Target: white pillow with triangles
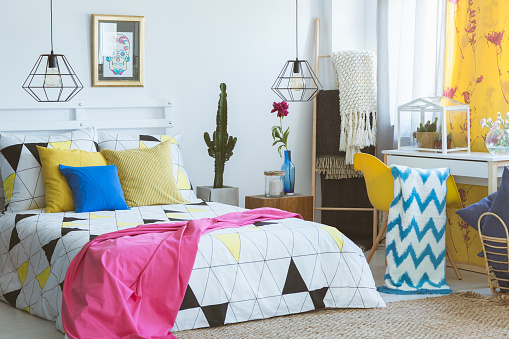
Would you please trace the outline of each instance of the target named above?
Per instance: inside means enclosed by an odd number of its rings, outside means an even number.
[[[130,135],[103,132],[101,131],[98,136],[99,140],[99,150],[107,149],[117,151],[140,148],[148,148],[153,147],[162,142],[170,140],[171,144],[172,164],[173,173],[176,184],[184,199],[189,200],[196,199],[189,176],[184,166],[180,145],[183,133],[179,133],[175,136],[161,135],[138,135],[134,136]]]
[[[36,146],[74,150],[78,149],[90,152],[97,152],[97,132],[95,126],[63,134],[52,136],[43,136],[19,135],[4,133],[0,133],[0,169],[5,195],[5,210],[9,212],[16,212],[34,209],[41,209],[45,207],[45,191],[41,164],[38,152]]]

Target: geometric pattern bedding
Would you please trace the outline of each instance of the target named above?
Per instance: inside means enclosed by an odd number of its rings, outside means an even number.
[[[356,245],[334,228],[303,220],[291,218],[274,221],[259,222],[239,228],[218,230],[204,235],[200,240],[198,252],[184,299],[177,316],[173,331],[219,325],[307,311],[325,307],[350,308],[384,307],[384,303],[377,291],[371,272],[362,252]],[[138,207],[123,211],[106,211],[87,213],[68,212],[46,214],[37,209],[0,216],[0,299],[27,312],[56,322],[56,327],[62,331],[60,312],[65,274],[71,261],[86,243],[98,235],[144,224],[208,218],[245,209],[219,203],[195,201],[188,204]]]

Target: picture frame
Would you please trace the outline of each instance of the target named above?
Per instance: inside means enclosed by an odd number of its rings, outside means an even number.
[[[141,16],[107,15],[92,14],[91,18],[92,66],[92,87],[144,87],[144,24],[145,18]]]

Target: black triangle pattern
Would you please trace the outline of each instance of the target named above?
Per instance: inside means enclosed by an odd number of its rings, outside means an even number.
[[[62,292],[63,291],[64,281],[66,280],[62,281],[59,285]]]
[[[190,220],[185,219],[173,218],[169,218],[170,221],[173,222],[188,221]]]
[[[16,144],[3,148],[1,151],[7,161],[11,166],[13,168],[14,172],[17,172],[17,169],[21,155],[22,150],[23,148],[23,144]]]
[[[98,235],[96,235],[90,234],[89,239],[89,241],[91,241],[95,239]]]
[[[143,223],[145,224],[160,223],[164,222],[166,221],[154,219],[143,219]]]
[[[308,290],[306,285],[292,258],[290,262],[286,279],[285,284],[283,290],[283,294],[289,294],[294,293],[307,292]]]
[[[61,232],[62,237],[66,235],[71,232],[76,231],[84,231],[88,232],[88,230],[81,229],[77,228],[63,228],[62,227]]]
[[[63,222],[71,222],[81,220],[83,221],[88,219],[83,219],[71,217],[64,217],[63,220]]]
[[[277,222],[256,222],[252,224],[257,227],[270,225],[275,224],[277,224]]]
[[[183,310],[193,308],[200,307],[200,306],[194,293],[190,287],[188,284],[182,303],[179,310]]]
[[[140,141],[151,141],[160,142],[162,141],[158,139],[153,136],[149,135],[140,135],[139,138]]]
[[[49,143],[26,143],[25,146],[30,152],[37,161],[38,161],[39,165],[41,165],[42,166],[40,158],[39,153],[36,146],[45,147],[47,148],[48,144]]]
[[[208,206],[206,202],[199,202],[201,203],[196,203],[184,204],[187,206],[194,206],[192,205],[197,206]]]
[[[219,326],[224,325],[228,306],[228,301],[227,303],[219,304],[215,305],[203,306],[201,308],[209,324],[209,326]]]
[[[51,241],[42,247],[42,248],[44,251],[47,258],[49,264],[51,264],[51,258],[55,249],[56,245],[61,238],[58,238]]]
[[[21,242],[20,241],[20,240],[16,227],[14,227],[12,232],[11,234],[9,246],[9,251],[11,251],[14,247],[16,245]]]
[[[328,287],[324,287],[322,288],[317,290],[309,291],[310,296],[314,305],[315,309],[320,309],[325,308],[325,305],[323,300],[329,288]]]
[[[164,210],[166,214],[167,213],[188,213],[186,212],[172,210]]]
[[[7,293],[3,294],[3,296],[7,301],[10,304],[14,307],[16,307],[16,301],[21,291],[21,289],[20,289]]]
[[[35,214],[17,214],[15,217],[15,224],[16,226],[18,222],[26,218],[37,215]]]

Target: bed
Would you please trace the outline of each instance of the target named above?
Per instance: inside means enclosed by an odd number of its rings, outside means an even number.
[[[369,308],[386,306],[376,290],[372,275],[363,253],[356,245],[334,228],[296,218],[259,222],[238,228],[217,230],[202,236],[188,286],[172,331],[214,326],[303,312],[324,308]],[[195,199],[189,187],[184,187],[189,203],[181,204],[134,207],[129,210],[112,211],[44,213],[44,207],[6,213],[0,216],[0,300],[29,313],[55,322],[58,330],[63,331],[60,313],[65,274],[72,260],[85,244],[99,235],[145,224],[155,224],[214,217],[244,210],[238,207]],[[167,101],[158,101],[150,107],[164,107],[163,119],[150,119],[150,127],[161,127],[169,122],[167,115]],[[180,174],[181,159],[174,160],[174,169]],[[82,105],[76,108],[76,117],[84,117]],[[159,142],[145,137],[144,146],[151,147],[150,142]],[[75,125],[63,123],[61,130]],[[75,124],[88,125],[75,118]],[[109,125],[103,121],[97,125]],[[128,102],[122,105],[133,105]]]

